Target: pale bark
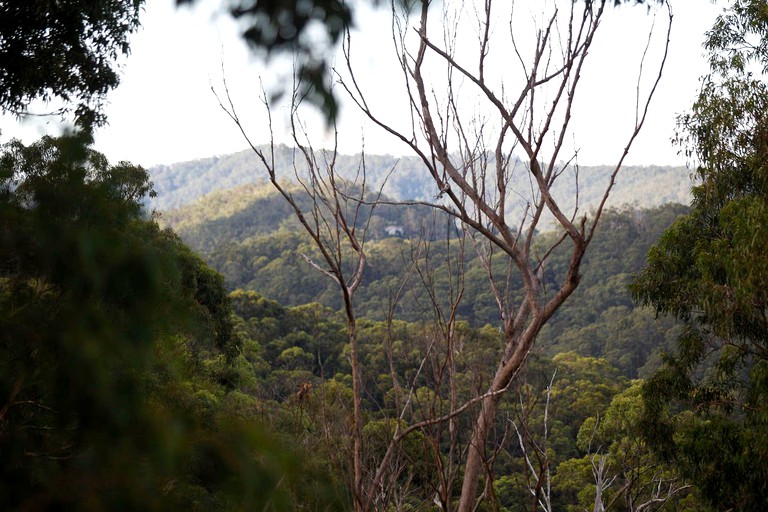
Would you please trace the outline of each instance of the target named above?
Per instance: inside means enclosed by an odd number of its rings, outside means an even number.
[[[478,507],[478,485],[492,463],[486,455],[489,433],[494,426],[501,397],[513,384],[544,325],[576,289],[579,283],[581,265],[623,162],[642,127],[665,62],[669,35],[651,89],[643,99],[638,92],[635,121],[597,208],[589,218],[579,210],[578,195],[574,206],[566,208],[552,190],[569,164],[574,164],[578,191],[578,166],[564,144],[571,125],[578,86],[607,2],[563,2],[563,13],[556,8],[541,23],[533,39],[534,49],[530,58],[525,58],[509,22],[513,57],[525,79],[494,85],[489,78],[489,56],[493,50],[494,25],[493,0],[486,0],[476,20],[479,24],[476,59],[468,65],[456,57],[458,21],[444,15],[443,41],[434,40],[428,30],[434,7],[424,0],[419,11],[411,15],[398,13],[399,2],[393,2],[393,38],[408,93],[411,115],[411,126],[402,129],[384,121],[366,99],[355,78],[349,34],[344,45],[348,75],[339,82],[366,116],[411,149],[421,160],[435,184],[435,202],[425,203],[453,216],[473,238],[479,253],[487,255],[486,269],[499,310],[503,339],[502,354],[485,392],[460,404],[452,389],[450,410],[401,429],[398,423],[389,446],[373,475],[366,482],[363,468],[361,396],[363,392],[357,350],[357,328],[352,299],[366,265],[364,244],[340,205],[349,199],[341,192],[333,170],[334,150],[325,176],[318,172],[313,148],[303,146],[294,133],[294,139],[313,173],[303,186],[315,203],[311,211],[304,213],[277,180],[269,156],[257,151],[272,182],[289,202],[322,255],[321,262],[308,261],[338,283],[346,313],[353,378],[353,492],[356,510],[367,511],[374,506],[373,500],[385,480],[399,442],[410,433],[440,423],[449,422],[479,404],[464,462],[464,476],[457,511],[470,512]],[[493,275],[493,260],[502,256],[518,274],[524,287],[524,299],[514,304],[509,293]],[[569,251],[569,264],[554,289],[544,290],[541,282],[547,257],[557,248]],[[488,111],[467,117],[457,83],[463,82]],[[443,64],[447,76],[446,91],[436,91],[427,60]],[[537,236],[547,218],[553,219],[561,236],[542,247]],[[357,258],[350,276],[342,272],[342,247]],[[510,220],[510,202],[523,201],[523,210]],[[243,131],[231,103],[223,107]],[[410,19],[417,19],[414,43],[410,43]],[[513,151],[521,151],[524,163],[517,164]],[[450,506],[450,489],[445,489],[443,502]],[[486,121],[485,115],[493,115],[493,123]],[[357,205],[365,204],[361,193]]]
[[[444,28],[442,42],[432,38],[428,30],[435,7],[424,1],[417,13],[402,14],[393,2],[393,38],[409,98],[412,123],[402,129],[384,120],[365,96],[355,78],[351,37],[347,37],[345,48],[347,70],[339,81],[367,117],[409,147],[421,160],[435,183],[435,202],[426,203],[453,216],[477,238],[476,246],[487,244],[489,257],[486,267],[500,312],[504,338],[503,355],[485,393],[470,402],[481,402],[468,446],[458,511],[471,512],[477,505],[478,485],[487,468],[486,445],[490,429],[494,426],[501,396],[512,385],[544,325],[578,287],[582,262],[623,162],[644,123],[650,102],[664,67],[669,40],[669,31],[648,93],[641,97],[639,78],[635,120],[596,210],[589,218],[579,211],[578,196],[574,208],[568,212],[553,192],[553,184],[562,177],[567,165],[575,162],[575,153],[567,154],[566,142],[582,73],[607,2],[564,2],[562,13],[556,8],[542,22],[534,38],[535,48],[530,59],[524,58],[510,24],[510,40],[524,78],[516,91],[511,84],[493,85],[488,76],[496,20],[492,0],[485,0],[483,11],[477,14],[477,51],[474,61],[464,64],[457,56],[457,22],[444,11],[440,14]],[[512,263],[524,285],[525,297],[515,305],[492,273],[493,248]],[[566,243],[570,253],[569,265],[555,290],[543,290],[540,281],[547,256]],[[476,102],[482,102],[495,119],[492,130],[483,115],[469,116],[457,106],[462,102],[457,82],[474,91]],[[545,217],[553,218],[562,235],[548,247],[537,246],[537,234]],[[447,78],[444,92],[435,87],[427,61],[443,63]],[[509,220],[509,201],[522,198],[525,204],[522,216]],[[513,150],[523,151],[525,166],[514,163]],[[520,190],[521,180],[512,179],[515,174],[528,178],[527,194]],[[575,163],[576,186],[578,191],[578,167]],[[417,27],[410,27],[410,19],[416,19]]]

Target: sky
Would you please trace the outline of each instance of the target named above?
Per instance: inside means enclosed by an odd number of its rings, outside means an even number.
[[[247,48],[238,37],[242,29],[223,10],[223,0],[199,0],[195,7],[175,8],[175,0],[148,0],[142,19],[142,28],[131,39],[131,55],[122,61],[122,84],[108,95],[107,115],[110,123],[97,131],[95,147],[112,161],[127,160],[147,167],[231,153],[248,147],[241,134],[220,107],[210,88],[222,89],[222,76],[226,81],[251,141],[258,144],[269,142],[268,122],[260,97],[260,82],[269,90],[271,84],[287,81],[285,63],[266,63]],[[578,136],[579,161],[583,166],[613,163],[626,143],[627,128],[624,121],[632,116],[637,68],[651,18],[644,7],[623,7],[608,11],[585,74],[574,130]],[[686,110],[695,96],[699,78],[707,69],[701,46],[704,34],[721,8],[706,0],[678,0],[673,3],[674,20],[668,62],[647,122],[626,163],[642,165],[682,165],[686,163],[669,141],[674,133],[676,115]],[[395,108],[403,99],[397,95],[397,69],[393,63],[390,27],[386,12],[364,7],[357,9],[357,30],[353,37],[356,62],[369,97],[381,99],[377,105],[396,124],[408,123],[407,110]],[[356,154],[364,143],[367,154],[408,154],[405,146],[362,118],[351,103],[343,99],[339,126],[339,151]],[[29,143],[44,134],[59,134],[61,126],[50,118],[35,118],[20,122],[8,115],[0,118],[1,141],[16,137]],[[289,142],[286,105],[273,106],[274,135],[277,142]],[[317,112],[305,111],[303,117],[312,136],[327,143],[327,132]],[[518,0],[524,15],[533,16],[524,9],[532,0]]]

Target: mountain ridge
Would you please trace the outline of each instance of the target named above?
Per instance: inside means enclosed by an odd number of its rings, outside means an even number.
[[[267,182],[266,173],[256,154],[250,149],[234,153],[148,168],[158,196],[149,202],[150,207],[162,211],[173,210],[192,203],[208,194],[248,184],[260,185]],[[654,207],[669,203],[690,203],[691,171],[683,166],[652,166],[623,166],[608,202],[609,206],[629,205],[643,207]],[[366,182],[377,188],[381,187],[384,194],[396,201],[411,200],[432,201],[440,194],[431,176],[425,171],[421,159],[412,156],[366,155],[364,159]],[[564,209],[573,210],[576,206],[574,199],[578,193],[580,211],[594,209],[601,199],[613,166],[578,166],[578,177],[574,167],[565,169],[553,192]],[[297,150],[284,145],[276,145],[274,158],[278,177],[295,181],[295,172],[302,173],[303,155]],[[336,169],[344,178],[353,179],[358,174],[362,165],[360,155],[339,155],[336,161]],[[527,177],[523,163],[517,161],[521,204],[532,198],[525,194]],[[269,156],[270,147],[265,145],[257,147]]]

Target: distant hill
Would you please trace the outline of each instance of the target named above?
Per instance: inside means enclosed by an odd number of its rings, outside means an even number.
[[[335,309],[341,307],[338,291],[330,280],[306,263],[302,255],[317,256],[284,199],[266,182],[256,157],[250,151],[237,154],[153,169],[152,173],[159,196],[153,207],[162,210],[162,222],[175,229],[185,241],[223,275],[229,288],[252,290],[288,306],[317,302]],[[549,354],[574,350],[584,356],[604,357],[630,379],[645,375],[658,366],[661,352],[671,346],[676,334],[672,321],[655,322],[652,312],[635,307],[626,289],[631,275],[642,267],[649,247],[687,208],[676,203],[689,204],[689,171],[683,167],[625,167],[611,195],[613,208],[607,211],[582,267],[584,275],[579,289],[542,332],[540,347]],[[459,319],[473,326],[498,326],[499,310],[488,286],[485,267],[470,247],[465,254],[456,253],[463,247],[451,240],[456,225],[443,213],[422,205],[408,206],[379,205],[358,220],[369,228],[366,234],[368,261],[363,283],[356,296],[358,315],[368,319],[383,319],[391,309],[398,319],[415,322],[431,317],[433,296],[445,309],[455,283],[462,283],[464,300],[456,312]],[[381,182],[389,175],[383,190],[393,199],[435,199],[434,186],[416,159],[366,155],[367,183]],[[590,211],[601,197],[610,167],[581,167],[578,172],[580,210]],[[543,273],[545,288],[555,289],[567,263],[566,255],[554,251]],[[573,206],[575,169],[565,169],[560,187],[554,191],[564,207]],[[281,146],[275,159],[285,180],[293,173],[292,150]],[[352,177],[359,167],[359,156],[339,156],[336,169]],[[428,266],[422,251],[413,249],[423,240],[431,240]],[[520,283],[512,279],[505,283],[505,293],[513,296],[519,292]],[[423,270],[406,279],[403,272],[418,260]],[[455,282],[455,261],[464,260],[462,279]],[[520,194],[524,195],[524,167],[520,165]],[[427,294],[423,285],[427,282],[435,294]],[[503,259],[496,273],[504,275]]]
[[[193,202],[207,194],[247,184],[263,184],[266,180],[266,172],[253,151],[248,150],[232,154],[149,168],[158,196],[150,202],[153,208],[163,211],[178,208]],[[629,205],[648,208],[670,203],[690,203],[690,171],[684,167],[648,166],[625,166],[620,173],[609,204],[615,206]],[[366,181],[374,188],[384,182],[383,193],[395,200],[433,200],[438,192],[431,178],[423,169],[423,163],[416,157],[397,157],[389,155],[365,155]],[[580,166],[578,173],[578,192],[581,211],[593,209],[601,197],[607,179],[612,169],[607,166]],[[293,149],[282,145],[275,147],[275,160],[279,175],[290,180],[294,175],[294,162],[299,173],[302,172],[302,156]],[[576,195],[576,173],[574,169],[566,169],[554,192],[566,209],[573,208]],[[336,167],[341,174],[351,180],[358,174],[361,165],[359,155],[338,155]],[[526,198],[527,170],[519,163],[517,173],[522,198]],[[268,147],[264,145],[261,149],[268,152]]]
[[[575,350],[581,355],[606,358],[629,378],[644,374],[658,363],[659,352],[673,340],[670,322],[655,322],[652,312],[635,307],[626,288],[630,275],[642,267],[649,247],[671,223],[688,210],[683,205],[668,204],[654,209],[624,209],[607,211],[583,264],[583,278],[578,290],[542,333],[541,347],[553,353]],[[173,229],[223,275],[229,288],[250,290],[286,305],[294,306],[316,302],[335,309],[341,308],[338,290],[331,280],[306,263],[302,254],[317,258],[316,252],[281,196],[266,184],[260,186],[247,185],[211,194],[188,206],[162,214],[162,221]],[[366,236],[368,261],[363,283],[356,296],[357,312],[361,317],[377,320],[385,318],[392,306],[398,319],[415,322],[431,317],[433,296],[445,310],[457,273],[456,260],[463,259],[463,302],[456,312],[459,318],[474,326],[499,325],[499,311],[488,285],[485,267],[470,246],[464,253],[454,237],[450,246],[446,244],[452,223],[445,215],[424,206],[380,206],[363,223],[370,227]],[[546,288],[556,289],[567,265],[567,251],[558,250],[551,255],[542,276]],[[516,296],[521,285],[518,278],[504,284],[509,295]],[[407,280],[405,276],[415,258],[421,263],[420,271]],[[497,259],[496,275],[505,275],[504,257]],[[427,246],[420,242],[425,237],[430,238],[428,266],[425,259]],[[424,281],[433,287],[434,295],[425,294]],[[389,233],[386,227],[400,228],[397,233]],[[392,302],[396,293],[401,293],[396,306]]]
[[[253,151],[247,150],[238,153],[149,168],[158,197],[151,202],[152,206],[159,210],[169,210],[186,205],[209,193],[228,189],[247,184],[264,184],[267,179],[265,169]],[[365,166],[368,181],[375,187],[386,180],[383,192],[393,199],[427,199],[434,195],[432,183],[428,175],[422,172],[423,167],[421,161],[414,157],[397,157],[389,155],[365,155]],[[279,176],[290,180],[295,177],[294,165],[302,173],[302,155],[292,148],[282,145],[275,147],[275,161]],[[342,176],[353,179],[360,168],[360,155],[338,155],[336,168]],[[261,146],[261,150],[269,152],[268,146]]]
[[[242,185],[234,188],[213,192],[177,209],[162,211],[161,222],[172,228],[196,251],[206,258],[226,244],[247,244],[257,237],[273,235],[279,231],[304,233],[292,209],[280,194],[268,183]],[[368,207],[361,208],[357,224],[359,230],[367,225],[366,238],[370,239],[414,237],[430,239],[437,235],[428,233],[435,222],[445,226],[449,221],[447,215],[424,205],[402,205],[381,204],[372,209]],[[296,186],[291,189],[295,198],[304,210],[308,211],[310,207],[309,198]]]

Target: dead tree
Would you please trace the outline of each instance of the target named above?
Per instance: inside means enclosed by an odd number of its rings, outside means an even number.
[[[500,326],[504,334],[502,353],[487,391],[478,398],[479,406],[464,464],[464,474],[458,511],[469,512],[477,508],[478,485],[488,466],[487,437],[496,420],[499,401],[523,365],[541,329],[579,285],[581,265],[622,164],[643,125],[666,59],[669,37],[668,28],[650,81],[638,78],[634,120],[600,200],[590,216],[579,210],[577,152],[567,145],[580,80],[606,9],[606,1],[544,3],[550,12],[542,16],[533,37],[530,53],[518,42],[514,5],[495,6],[492,0],[485,0],[478,10],[462,4],[451,12],[449,1],[433,5],[424,0],[412,11],[402,10],[402,1],[391,4],[394,43],[410,105],[410,124],[402,128],[389,121],[365,93],[355,72],[352,37],[348,36],[344,47],[346,70],[338,72],[341,85],[366,116],[418,154],[435,185],[435,201],[428,204],[453,216],[474,235],[477,245],[488,258],[491,287],[500,309]],[[500,257],[506,259],[524,284],[524,297],[516,302],[494,278],[492,261]],[[552,276],[548,290],[542,285],[543,264],[555,249],[569,251],[569,265],[562,275]],[[547,222],[553,222],[561,235],[555,242],[545,246],[536,235]],[[575,197],[561,197],[555,190],[556,181],[575,180]],[[468,37],[462,25],[462,17],[473,16],[476,38]],[[498,55],[495,45],[500,32],[507,39],[505,55]],[[639,67],[641,77],[651,42],[641,56]],[[465,41],[474,41],[474,56],[467,57]],[[499,30],[505,17],[509,20],[509,31]],[[437,27],[440,36],[431,36]]]
[[[367,191],[365,157],[361,152],[359,171],[355,179],[342,179],[336,170],[337,149],[315,150],[297,112],[303,101],[294,89],[290,117],[295,153],[292,178],[278,175],[274,139],[270,143],[270,151],[264,151],[252,142],[242,123],[224,80],[222,96],[214,90],[221,107],[232,120],[257,156],[271,184],[289,204],[320,256],[303,255],[307,263],[333,280],[341,293],[343,311],[346,317],[353,382],[352,441],[352,475],[349,484],[356,511],[387,510],[409,489],[397,488],[406,458],[402,449],[402,440],[416,432],[426,432],[435,425],[448,424],[451,452],[460,450],[454,419],[483,398],[477,397],[460,404],[457,397],[453,356],[457,311],[463,295],[463,270],[453,273],[449,302],[442,305],[429,281],[428,254],[429,243],[423,240],[414,244],[417,249],[406,269],[403,287],[411,280],[420,280],[433,310],[435,335],[423,352],[416,377],[406,383],[391,370],[398,416],[389,418],[393,433],[380,460],[365,460],[369,448],[364,446],[362,400],[364,392],[361,365],[358,354],[358,333],[354,299],[368,261],[366,242],[368,227],[374,208],[381,203],[381,189],[385,183],[378,183],[372,200]],[[436,381],[448,381],[449,392],[448,405],[442,403],[443,398],[436,393],[429,404],[421,404],[416,395],[417,379],[428,366]],[[451,462],[458,457],[451,454],[445,467],[438,468],[438,500],[450,508],[452,485],[460,470]],[[406,414],[415,408],[429,410],[425,418],[405,424]],[[387,319],[389,326],[393,322],[395,307],[403,288],[392,299]],[[431,439],[433,460],[440,461],[440,439]],[[458,259],[447,266],[462,267],[464,262],[462,238]],[[273,137],[270,105],[263,94],[263,103]],[[298,191],[291,182],[299,185]]]
[[[237,126],[260,161],[272,185],[292,207],[297,218],[319,252],[319,257],[314,258],[307,254],[302,255],[307,263],[333,280],[338,287],[347,324],[353,387],[352,437],[353,441],[351,492],[356,510],[367,510],[370,505],[363,480],[362,381],[358,350],[358,331],[353,297],[361,282],[367,259],[365,246],[368,223],[376,201],[364,201],[367,194],[364,153],[361,153],[357,179],[353,181],[342,179],[336,171],[337,150],[315,150],[298,116],[298,109],[303,100],[298,94],[299,88],[295,83],[291,104],[291,132],[296,151],[293,165],[294,181],[301,187],[298,191],[278,175],[275,159],[275,148],[269,104],[264,93],[264,102],[272,138],[269,152],[263,151],[252,142],[244,128],[224,80],[224,95],[220,97],[214,90],[221,107]],[[308,206],[303,206],[299,196],[309,199]]]

